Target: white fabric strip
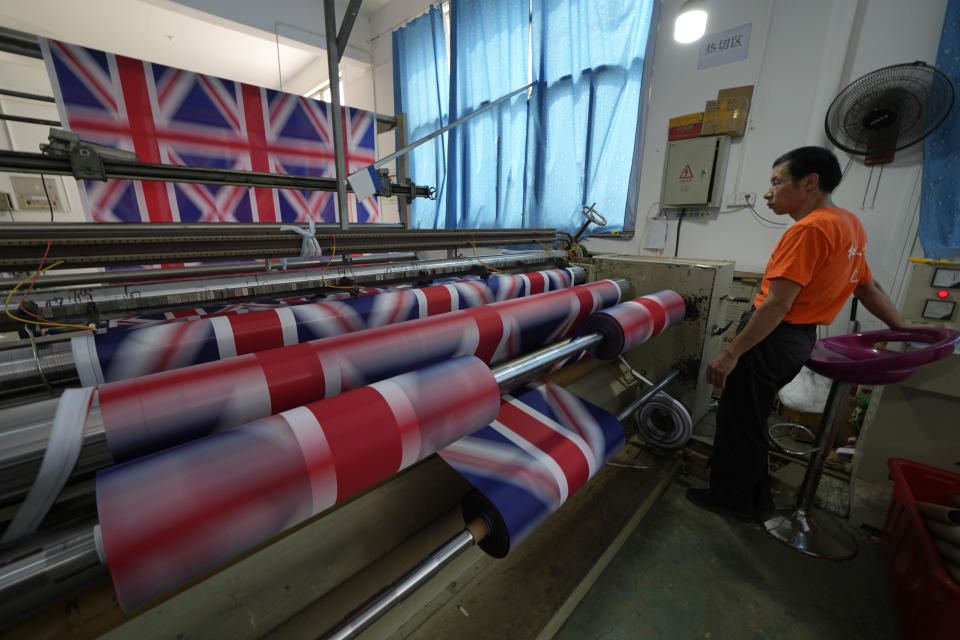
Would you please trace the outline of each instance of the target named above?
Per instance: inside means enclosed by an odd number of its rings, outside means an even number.
[[[323,430],[314,413],[306,407],[299,407],[279,414],[290,427],[299,444],[306,463],[310,478],[313,500],[313,513],[318,513],[336,504],[338,487],[336,473],[331,451]]]
[[[83,435],[96,388],[86,387],[79,389],[67,389],[61,396],[54,418],[48,442],[37,477],[27,496],[0,541],[5,543],[35,531],[62,490],[75,468],[83,443]]]
[[[227,316],[218,316],[209,319],[217,342],[219,352],[221,359],[235,357],[237,353],[235,341],[232,328]]]
[[[558,463],[548,454],[517,434],[499,421],[494,421],[489,426],[529,454],[549,470],[555,481],[559,490],[561,504],[565,502],[569,494],[569,489],[564,472]]]
[[[585,440],[577,433],[565,427],[554,420],[549,416],[540,412],[526,404],[518,401],[513,397],[508,394],[504,394],[503,399],[508,401],[513,406],[562,436],[568,439],[576,445],[581,452],[588,463],[589,475],[591,477],[596,473],[596,465],[593,452]]]
[[[75,364],[82,386],[87,387],[96,386],[105,382],[96,349],[95,334],[89,333],[84,335],[71,338],[71,348]]]
[[[411,291],[417,301],[418,307],[418,318],[425,318],[428,314],[428,307],[425,293],[420,289],[413,289]]]
[[[290,307],[282,307],[274,310],[279,318],[281,323],[284,346],[290,346],[299,343],[296,319]]]
[[[458,290],[454,284],[446,284],[444,286],[449,293],[451,299],[451,303],[450,310],[455,311],[460,310],[460,298]]]
[[[398,471],[407,467],[420,459],[421,451],[421,435],[417,416],[415,411],[402,387],[388,379],[370,385],[368,386],[379,393],[387,403],[396,420],[400,436],[402,449],[402,458]]]

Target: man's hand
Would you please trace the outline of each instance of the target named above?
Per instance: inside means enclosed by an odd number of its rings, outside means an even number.
[[[723,389],[728,376],[734,369],[738,361],[738,357],[734,355],[727,350],[725,350],[709,363],[706,373],[706,381]]]

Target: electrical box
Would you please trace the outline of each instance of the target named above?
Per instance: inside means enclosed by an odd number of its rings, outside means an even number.
[[[719,207],[722,199],[725,167],[729,144],[729,136],[717,135],[667,142],[660,202],[661,207]]]
[[[18,206],[20,210],[46,210],[51,207],[54,211],[62,210],[59,192],[57,188],[57,181],[46,177],[41,183],[41,178],[35,177],[13,176],[11,182],[17,201]],[[46,194],[43,188],[46,184]],[[49,205],[47,195],[49,193]]]

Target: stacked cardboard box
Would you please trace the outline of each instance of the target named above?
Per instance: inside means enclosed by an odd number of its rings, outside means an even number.
[[[725,134],[735,137],[744,135],[753,91],[753,85],[721,90],[718,94],[718,98],[706,102],[701,130],[701,136]]]

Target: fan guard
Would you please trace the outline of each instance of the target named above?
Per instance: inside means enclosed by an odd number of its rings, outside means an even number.
[[[856,80],[840,92],[829,107],[825,120],[825,128],[828,138],[836,147],[853,154],[867,156],[866,163],[871,164],[891,161],[894,152],[910,146],[922,140],[943,123],[954,104],[954,87],[949,77],[937,68],[921,62],[895,65],[879,69]]]

